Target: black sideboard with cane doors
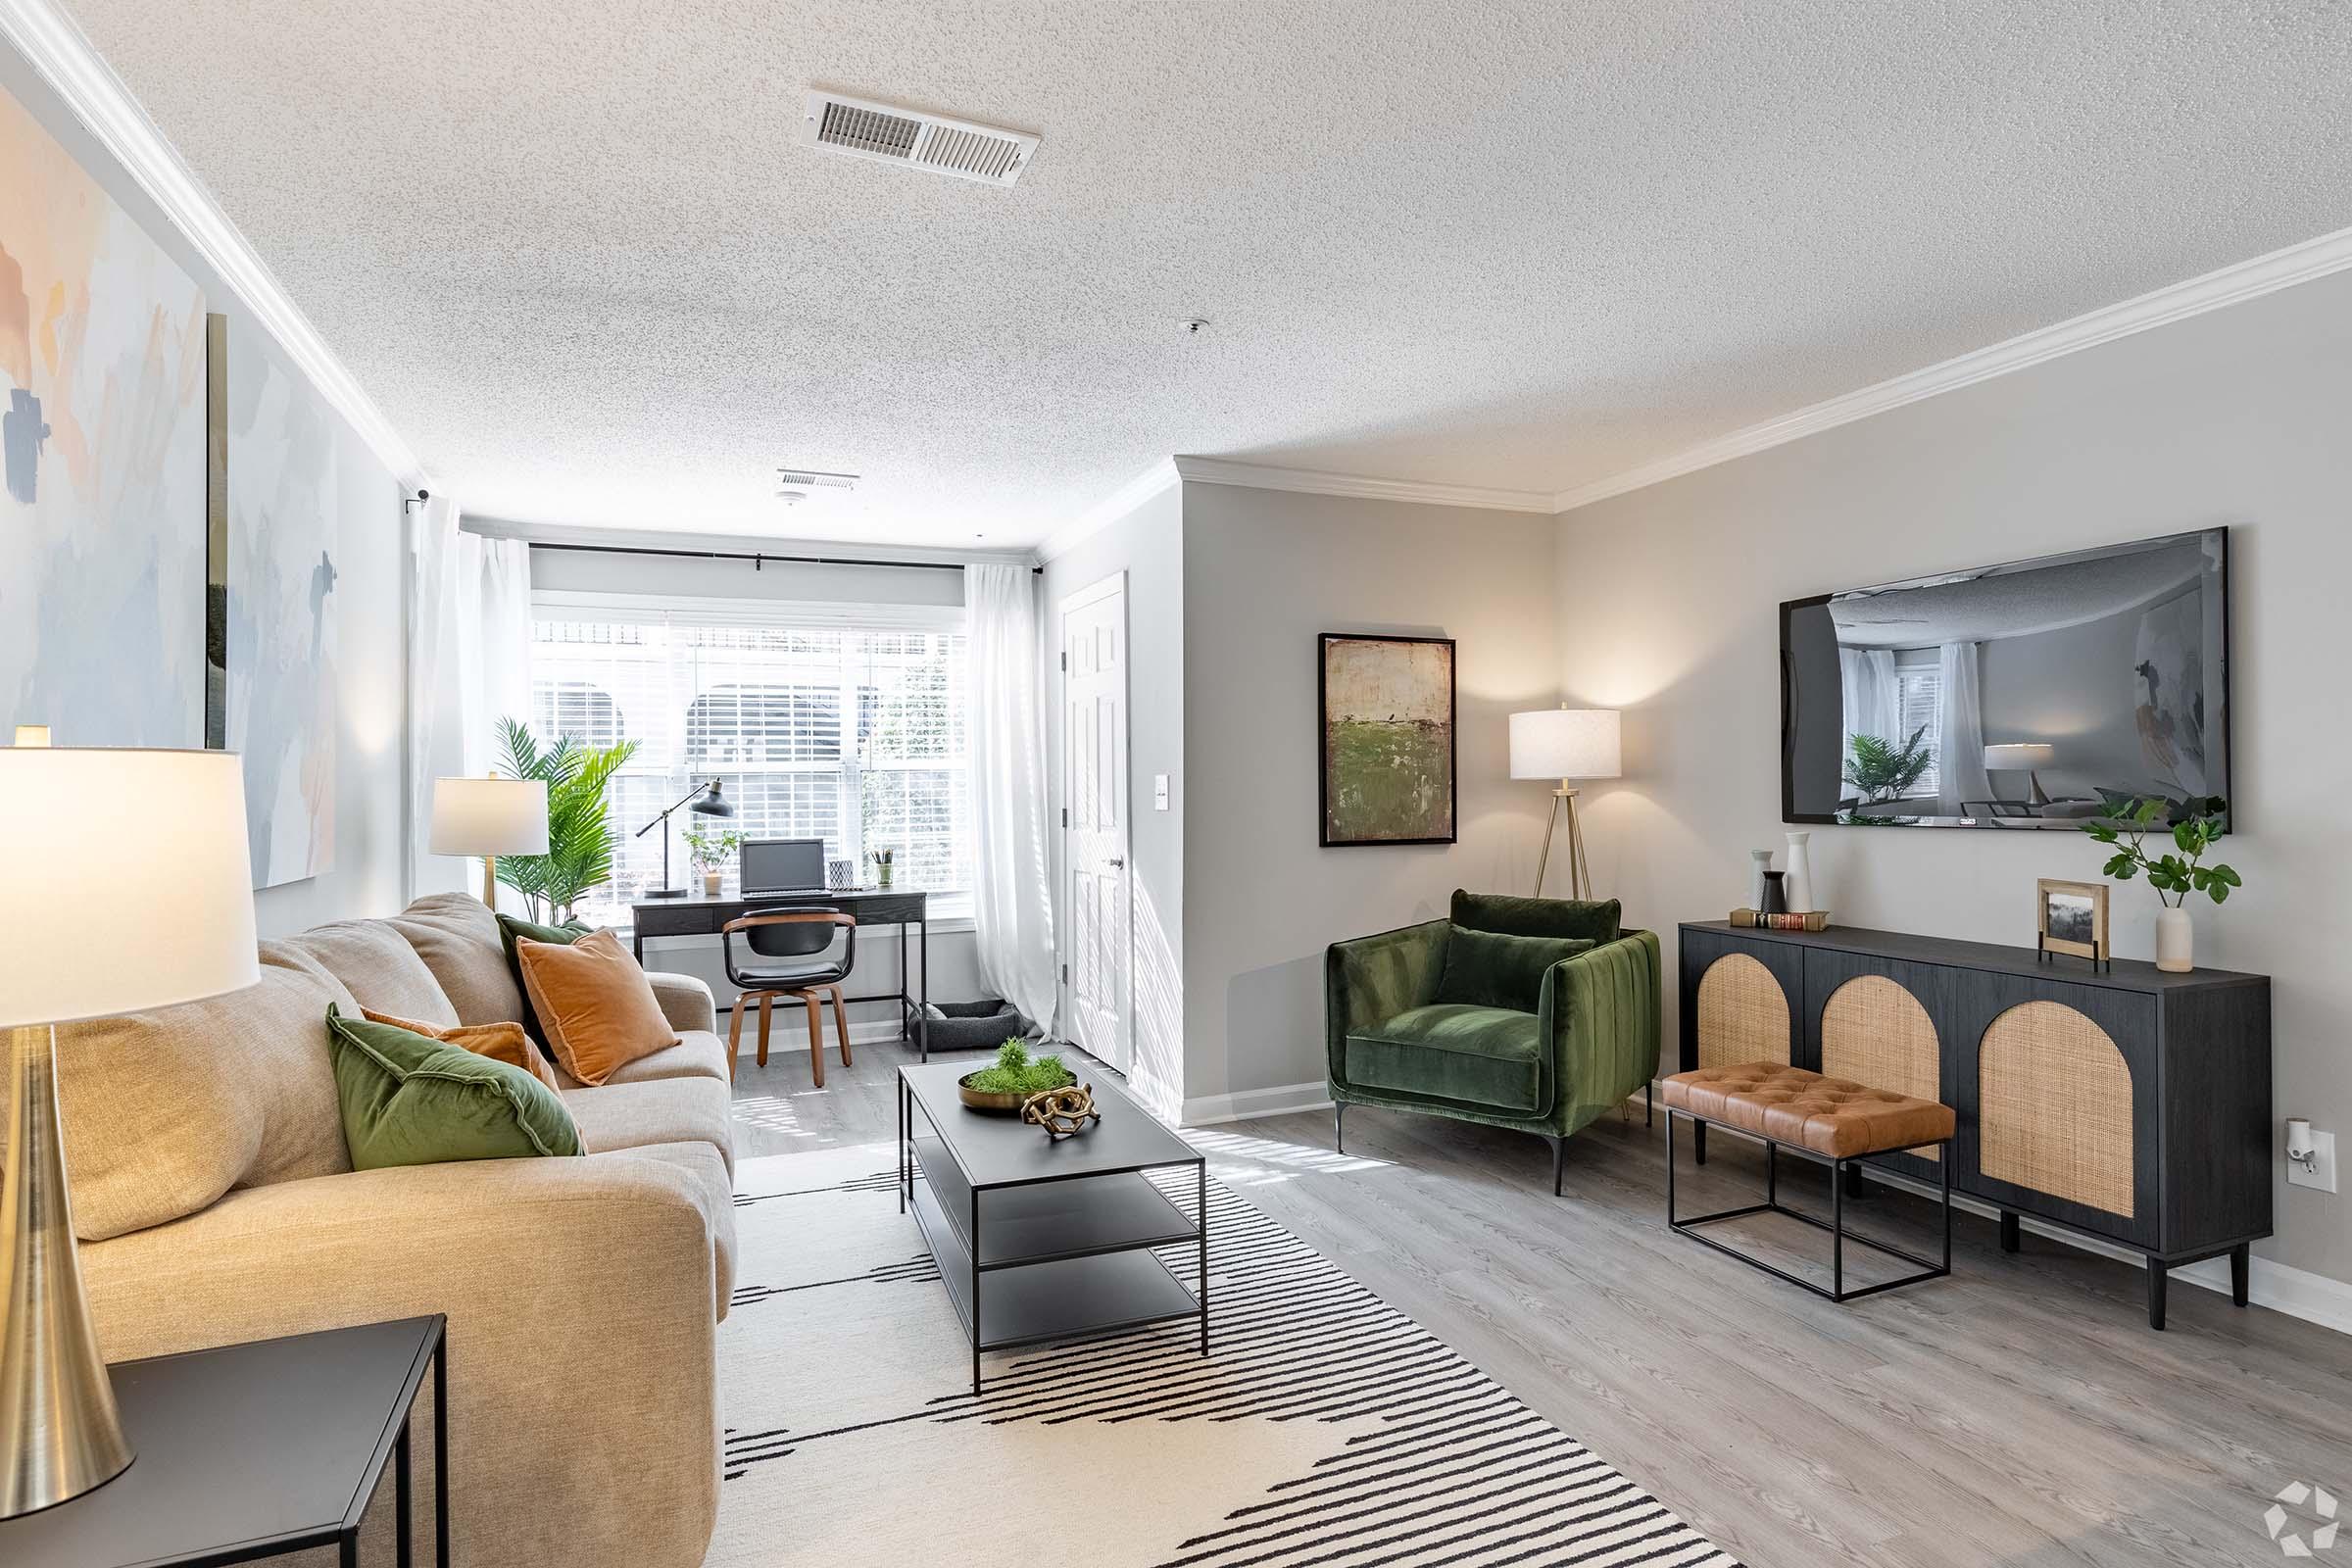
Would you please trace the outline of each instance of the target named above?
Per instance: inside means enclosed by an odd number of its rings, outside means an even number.
[[[2271,1005],[2269,977],[2216,969],[2173,974],[2122,958],[2105,968],[2026,949],[1858,929],[1776,931],[1694,922],[1680,926],[1680,1049],[1682,1069],[1773,1060],[1951,1104],[1957,1113],[1952,1190],[1998,1208],[2003,1249],[2017,1250],[2021,1214],[2145,1254],[2150,1326],[2164,1327],[2167,1270],[2221,1254],[2230,1256],[2234,1300],[2245,1303],[2249,1244],[2273,1231]],[[1869,1163],[1933,1186],[1939,1174],[1929,1157],[1890,1153]]]

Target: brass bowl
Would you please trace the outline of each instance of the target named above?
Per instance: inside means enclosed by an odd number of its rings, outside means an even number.
[[[965,1075],[958,1080],[958,1097],[967,1108],[990,1114],[1018,1115],[1031,1093],[978,1091],[970,1087],[969,1079],[983,1069],[975,1069],[974,1073]],[[1077,1080],[1065,1070],[1066,1082],[1062,1087],[1074,1086]]]

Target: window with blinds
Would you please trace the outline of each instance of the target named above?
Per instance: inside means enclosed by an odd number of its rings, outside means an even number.
[[[740,624],[650,612],[612,619],[592,618],[577,605],[542,605],[535,615],[532,656],[533,722],[543,741],[566,734],[589,746],[635,740],[638,752],[615,777],[610,798],[616,846],[614,881],[582,904],[583,919],[625,924],[628,903],[662,883],[662,831],[637,831],[699,781],[717,777],[738,814],[723,821],[679,811],[670,820],[670,886],[688,886],[688,831],[735,831],[747,838],[821,837],[829,859],[852,861],[860,880],[871,880],[874,852],[891,853],[895,885],[956,896],[971,888],[970,798],[963,693],[965,639],[960,632],[840,625]]]
[[[1914,798],[1933,797],[1939,791],[1937,759],[1940,755],[1940,669],[1936,663],[1912,666],[1898,666],[1896,677],[1902,738],[1906,739],[1915,731],[1924,729],[1923,741],[1931,758],[1930,765],[1907,793]]]

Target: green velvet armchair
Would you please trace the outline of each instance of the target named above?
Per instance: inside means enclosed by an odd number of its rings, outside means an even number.
[[[1554,1193],[1560,1192],[1565,1139],[1652,1082],[1661,1045],[1661,950],[1654,932],[1620,929],[1618,901],[1577,902],[1478,895],[1455,891],[1449,917],[1330,946],[1326,962],[1328,1077],[1335,1107],[1335,1144],[1344,1149],[1344,1110],[1352,1103],[1438,1115],[1535,1133],[1552,1145]]]

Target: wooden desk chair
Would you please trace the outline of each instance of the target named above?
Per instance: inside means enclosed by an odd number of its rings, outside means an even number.
[[[722,955],[728,979],[737,988],[729,1038],[729,1073],[732,1080],[746,1004],[756,997],[760,1014],[757,1062],[763,1067],[767,1063],[772,1003],[777,996],[796,998],[806,1005],[813,1083],[822,1088],[824,1081],[820,999],[830,996],[842,1064],[853,1064],[841,985],[854,966],[857,920],[852,915],[829,909],[805,909],[746,915],[722,926]],[[737,963],[736,934],[741,933],[752,958],[782,961]],[[847,938],[838,959],[827,956],[838,930],[846,928]]]

